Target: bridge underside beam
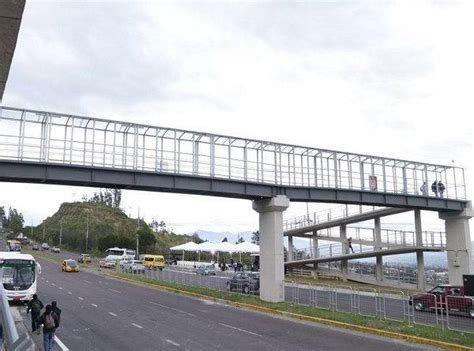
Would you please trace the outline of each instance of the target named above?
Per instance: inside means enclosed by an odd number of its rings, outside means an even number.
[[[351,190],[291,187],[205,177],[187,176],[165,173],[148,172],[131,170],[81,166],[7,161],[1,160],[0,165],[0,181],[11,182],[51,184],[117,188],[205,195],[246,199],[254,200],[264,198],[271,198],[277,195],[286,195],[290,201],[299,202],[327,202],[407,208],[418,208],[426,210],[443,211],[460,211],[465,207],[466,201],[398,194],[378,193]]]
[[[338,261],[356,259],[366,258],[379,256],[383,256],[396,255],[416,252],[420,251],[437,252],[441,251],[444,249],[434,248],[416,248],[411,247],[411,248],[388,249],[386,250],[372,251],[359,253],[344,255],[332,256],[309,259],[302,260],[290,262],[285,262],[285,266],[292,267],[301,267],[307,265],[307,264],[322,263]]]

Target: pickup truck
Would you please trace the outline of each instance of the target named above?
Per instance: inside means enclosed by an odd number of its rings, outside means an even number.
[[[413,305],[415,310],[420,312],[423,311],[435,311],[437,308],[443,311],[449,310],[449,312],[459,312],[467,315],[472,318],[474,318],[474,296],[465,296],[463,286],[447,285],[439,285],[425,293],[419,293],[412,296],[409,301],[410,305]]]

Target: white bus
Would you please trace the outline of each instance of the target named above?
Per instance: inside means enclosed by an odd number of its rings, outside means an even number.
[[[118,261],[128,259],[134,259],[135,257],[135,250],[130,250],[130,249],[114,247],[115,248],[110,248],[105,251],[106,255],[106,259],[107,261],[111,261],[113,260]]]
[[[19,301],[30,301],[32,297],[37,291],[37,279],[41,269],[40,265],[36,262],[34,257],[28,254],[24,254],[17,252],[0,252],[0,267],[3,271],[3,284],[8,300]]]

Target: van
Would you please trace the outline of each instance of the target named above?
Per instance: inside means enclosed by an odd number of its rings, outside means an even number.
[[[162,271],[164,267],[165,263],[164,262],[164,257],[161,255],[145,255],[144,258],[144,266],[148,269],[155,269],[153,270],[160,269],[161,272]]]

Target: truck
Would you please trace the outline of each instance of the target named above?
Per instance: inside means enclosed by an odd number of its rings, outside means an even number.
[[[462,286],[445,284],[443,285],[439,285],[435,287],[427,292],[414,294],[410,299],[409,303],[414,307],[415,311],[421,312],[426,311],[433,311],[440,310],[444,312],[466,314],[471,318],[474,318],[474,296],[466,296],[464,287]]]

